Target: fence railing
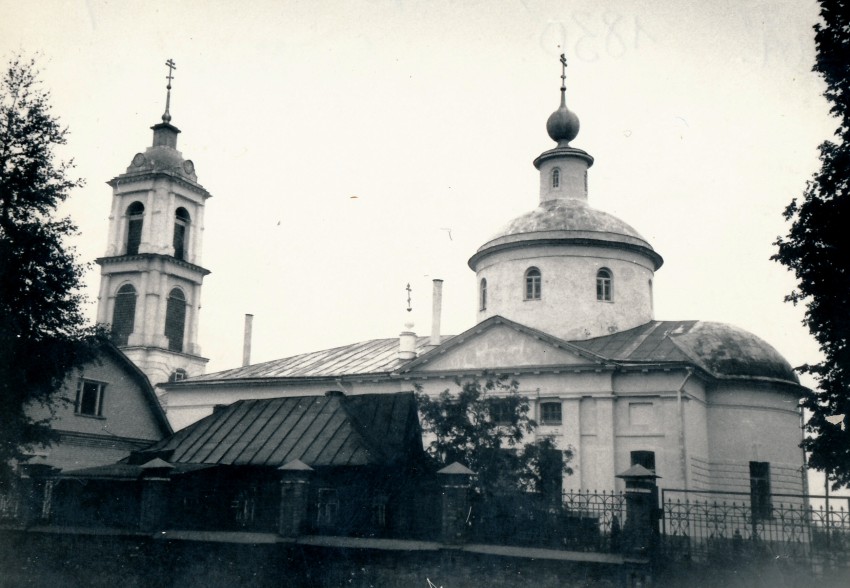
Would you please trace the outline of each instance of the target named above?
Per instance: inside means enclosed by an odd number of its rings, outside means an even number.
[[[616,551],[625,509],[625,502],[623,493],[579,491],[567,491],[562,494],[560,501],[535,493],[515,492],[479,497],[473,501],[471,513],[471,540],[475,542],[495,544],[544,547],[556,549],[587,551]]]
[[[771,494],[767,503],[762,499],[753,503],[750,493],[662,489],[662,552],[667,557],[698,562],[714,562],[766,558],[804,564],[816,573],[829,569],[847,567],[850,554],[850,497],[830,497],[809,495]]]

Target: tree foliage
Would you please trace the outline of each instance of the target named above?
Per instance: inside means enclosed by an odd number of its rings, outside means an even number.
[[[486,494],[510,490],[551,491],[553,482],[564,474],[572,474],[568,464],[573,452],[558,450],[551,438],[546,437],[530,440],[538,425],[529,415],[529,399],[520,395],[516,381],[488,377],[483,380],[455,381],[459,389],[455,394],[446,390],[434,399],[418,389],[417,396],[423,429],[430,441],[426,448],[430,456],[442,466],[458,461],[476,473],[478,491]]]
[[[50,441],[52,436],[48,420],[33,420],[27,413],[27,406],[55,406],[56,394],[70,370],[91,358],[96,340],[94,331],[85,327],[79,288],[84,270],[64,241],[78,232],[70,218],[55,218],[58,206],[82,182],[69,176],[74,163],[57,161],[54,148],[66,142],[67,130],[51,112],[49,93],[41,88],[35,63],[19,56],[9,61],[0,81],[0,486],[9,481],[14,461],[24,458],[26,451]]]
[[[797,368],[803,373],[811,374],[818,383],[818,389],[804,396],[804,405],[810,415],[806,423],[807,436],[802,446],[810,453],[810,467],[827,472],[836,487],[850,485],[850,433],[846,425],[826,419],[843,414],[850,420],[850,258],[850,124],[850,0],[821,0],[821,22],[814,27],[817,56],[813,70],[822,76],[827,86],[824,94],[831,104],[831,114],[839,121],[834,140],[824,142],[820,147],[821,168],[808,183],[801,202],[794,198],[783,214],[792,224],[788,235],[775,241],[779,251],[772,258],[794,271],[797,281],[796,289],[786,297],[786,301],[806,304],[804,323],[818,342],[823,358],[821,362]]]

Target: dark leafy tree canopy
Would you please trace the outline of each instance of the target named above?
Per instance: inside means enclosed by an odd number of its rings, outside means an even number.
[[[497,493],[501,491],[522,490],[544,492],[553,479],[572,472],[568,465],[573,452],[557,450],[551,438],[530,439],[538,425],[529,415],[529,399],[520,395],[516,381],[488,377],[483,380],[456,381],[459,391],[453,392],[447,390],[433,398],[419,390],[417,396],[423,429],[429,442],[426,449],[438,464],[443,465],[459,462],[476,473],[478,491],[484,493]]]
[[[839,124],[834,139],[820,145],[821,168],[808,183],[802,201],[793,200],[783,214],[792,224],[788,235],[777,240],[778,251],[773,258],[794,272],[797,280],[796,289],[786,297],[787,301],[806,305],[804,323],[818,342],[823,358],[821,362],[797,368],[803,373],[812,374],[819,387],[804,397],[804,405],[810,416],[806,422],[807,437],[802,445],[810,454],[810,467],[827,472],[836,487],[850,485],[850,435],[846,420],[850,419],[850,249],[850,0],[821,0],[821,22],[814,27],[817,56],[813,70],[822,76],[828,86],[824,94],[831,104],[831,112]],[[844,424],[839,422],[840,415],[846,415]]]
[[[93,329],[86,328],[79,289],[84,270],[65,241],[78,232],[69,218],[55,218],[57,206],[83,182],[68,175],[74,163],[57,161],[54,150],[66,142],[67,131],[52,113],[49,93],[40,87],[35,61],[16,57],[9,62],[0,80],[0,485],[8,481],[13,463],[23,458],[30,448],[50,441],[52,437],[48,421],[29,418],[26,408],[32,405],[52,406],[67,374],[75,367],[91,358],[98,338]]]

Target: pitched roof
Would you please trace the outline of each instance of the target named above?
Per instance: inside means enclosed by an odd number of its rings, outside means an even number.
[[[194,377],[167,387],[181,388],[196,383],[217,381],[258,380],[277,378],[317,378],[391,373],[407,362],[398,358],[399,339],[397,338],[375,339],[334,348],[307,353],[285,358]],[[423,353],[429,342],[429,337],[417,337],[416,350],[418,354]],[[443,336],[442,341],[448,340],[452,336]]]
[[[167,462],[176,463],[271,466],[279,467],[297,459],[312,467],[333,466],[390,465],[422,451],[421,434],[413,393],[371,394],[348,396],[334,392],[327,395],[239,401],[220,410],[145,450],[144,454],[169,455]]]
[[[263,380],[307,378],[338,378],[362,375],[389,375],[400,372],[407,372],[477,335],[480,331],[498,323],[506,325],[584,357],[589,366],[602,363],[639,365],[673,363],[692,365],[717,378],[750,378],[799,384],[799,379],[790,364],[768,343],[743,329],[722,323],[699,321],[650,321],[639,327],[588,340],[566,341],[495,315],[457,336],[444,336],[438,348],[428,348],[429,337],[417,337],[417,358],[412,360],[398,360],[398,338],[377,339],[200,376],[168,385],[169,390],[217,382],[250,384]]]
[[[148,378],[135,363],[128,358],[121,350],[110,341],[105,341],[101,348],[105,352],[111,354],[129,373],[138,383],[142,392],[144,400],[149,408],[154,418],[161,430],[163,436],[170,435],[173,431],[164,411]]]

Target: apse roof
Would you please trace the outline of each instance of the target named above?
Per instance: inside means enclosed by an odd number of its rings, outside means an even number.
[[[697,321],[651,321],[641,326],[610,335],[571,343],[589,351],[618,362],[684,362],[693,363],[715,377],[724,378],[762,378],[799,384],[799,379],[789,363],[769,344],[760,338],[740,328],[725,323]]]
[[[238,401],[189,426],[140,453],[166,456],[168,463],[268,466],[280,467],[297,459],[311,467],[391,465],[406,456],[422,451],[421,438],[413,393],[371,394],[346,396],[339,392],[332,392],[325,395]]]

